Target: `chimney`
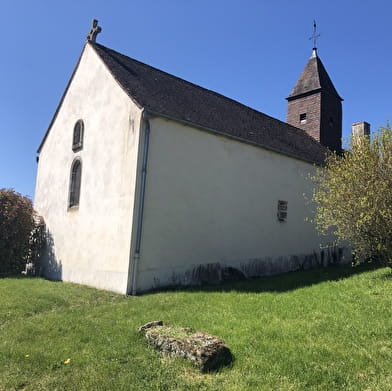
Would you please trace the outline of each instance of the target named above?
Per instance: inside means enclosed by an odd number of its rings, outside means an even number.
[[[355,137],[361,137],[365,136],[370,137],[370,124],[364,121],[360,122],[357,122],[352,124],[352,136]]]

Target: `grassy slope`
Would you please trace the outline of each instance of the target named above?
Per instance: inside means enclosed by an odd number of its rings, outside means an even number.
[[[244,390],[391,390],[392,378],[392,277],[389,269],[367,270],[363,269],[328,269],[293,273],[281,276],[200,289],[158,293],[136,297],[126,297],[68,283],[56,283],[38,279],[0,279],[0,390]],[[235,357],[233,365],[218,372],[202,375],[183,360],[162,360],[158,353],[147,347],[143,339],[135,332],[138,326],[155,319],[161,319],[174,325],[189,326],[220,336],[225,340]],[[70,357],[70,364],[63,364]]]

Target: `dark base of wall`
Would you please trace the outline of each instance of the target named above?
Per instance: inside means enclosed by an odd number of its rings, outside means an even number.
[[[330,247],[320,251],[305,255],[274,258],[270,257],[251,259],[239,263],[238,267],[229,266],[219,263],[201,264],[184,273],[172,273],[171,278],[163,284],[158,278],[154,279],[154,288],[151,290],[158,290],[163,288],[183,286],[196,286],[206,284],[218,284],[230,281],[238,281],[248,278],[274,275],[289,272],[349,263],[350,261],[343,257],[344,249],[340,247]]]

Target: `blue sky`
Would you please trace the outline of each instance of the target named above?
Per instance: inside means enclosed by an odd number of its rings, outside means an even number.
[[[51,119],[80,54],[93,18],[98,19],[103,31],[98,37],[97,42],[151,65],[202,86],[211,89],[281,120],[286,120],[286,100],[311,54],[313,44],[311,40],[313,20],[316,19],[319,31],[318,52],[338,92],[343,98],[343,136],[348,138],[353,121],[370,121],[373,131],[392,119],[391,83],[392,43],[390,29],[392,10],[392,3],[386,0],[361,1],[281,0],[270,1],[262,0],[142,0],[138,1],[124,0],[70,0],[66,1],[46,0],[0,0],[0,36],[2,40],[2,54],[0,60],[0,108],[1,120],[0,187],[12,188],[25,195],[34,196],[36,169],[36,151]]]

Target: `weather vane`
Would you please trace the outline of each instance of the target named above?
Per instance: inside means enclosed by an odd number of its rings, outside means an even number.
[[[316,22],[314,19],[313,28],[313,34],[309,39],[309,40],[313,40],[313,49],[317,49],[317,40],[320,36],[320,34],[317,34],[317,27]]]

